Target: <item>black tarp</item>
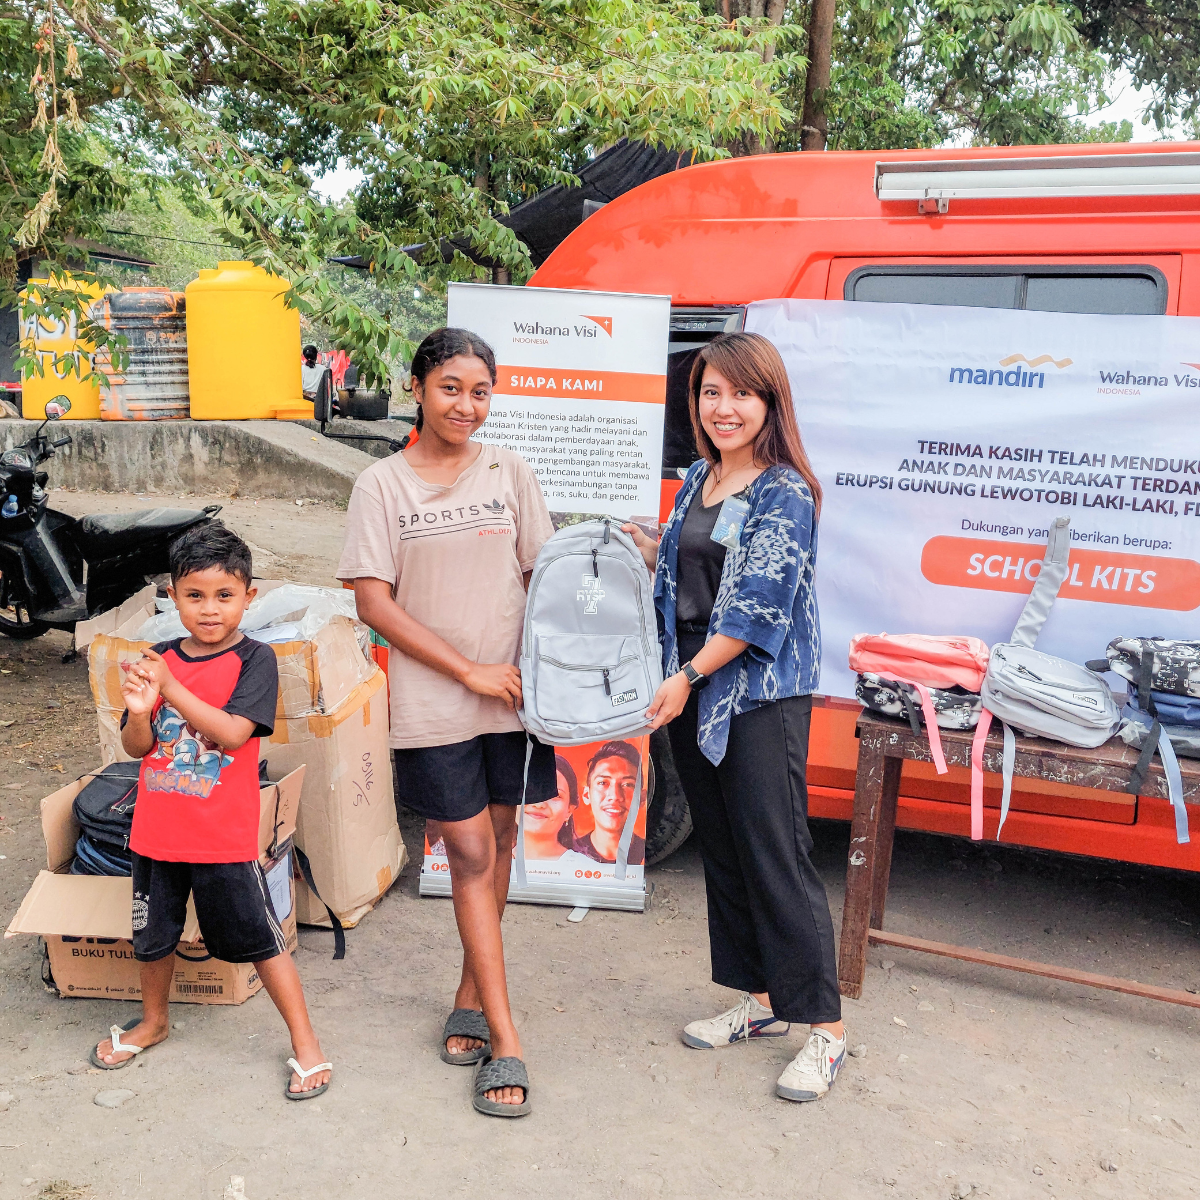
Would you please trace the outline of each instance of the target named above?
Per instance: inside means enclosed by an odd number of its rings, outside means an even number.
[[[560,243],[598,206],[613,200],[643,183],[689,164],[691,155],[648,146],[623,139],[587,163],[579,172],[580,186],[568,188],[557,185],[541,192],[511,209],[509,213],[498,218],[499,223],[510,227],[529,249],[534,266],[540,266]],[[441,246],[443,260],[449,262],[456,250],[484,266],[496,265],[475,252],[464,237],[443,239]],[[358,255],[332,259],[341,265],[366,269],[370,264]],[[426,243],[404,247],[413,258],[424,256]]]

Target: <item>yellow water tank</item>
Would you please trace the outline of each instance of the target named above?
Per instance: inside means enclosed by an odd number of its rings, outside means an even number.
[[[286,281],[245,260],[220,262],[216,269],[203,270],[185,289],[187,346],[191,418],[199,420],[215,420],[313,417],[313,403],[303,399],[301,380],[301,341],[299,312],[285,306]]]
[[[44,420],[46,403],[58,396],[66,395],[72,405],[65,420],[96,419],[100,418],[100,377],[92,372],[94,346],[79,340],[76,318],[38,317],[21,310],[20,333],[23,354],[36,356],[43,372],[24,375],[22,383],[22,413],[28,419]],[[103,291],[94,285],[80,283],[66,274],[48,279],[31,279],[21,298],[39,299],[38,284],[55,286],[83,292],[95,300]],[[80,378],[92,374],[90,379]]]

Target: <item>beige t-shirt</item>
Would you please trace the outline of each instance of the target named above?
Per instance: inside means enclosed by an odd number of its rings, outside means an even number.
[[[407,613],[475,663],[518,663],[526,596],[522,574],[532,570],[538,552],[553,531],[543,494],[532,470],[518,454],[484,443],[475,462],[450,486],[424,482],[399,452],[373,465],[358,477],[349,504],[345,545],[337,573],[338,579],[377,578],[393,584],[393,598]],[[517,715],[499,699],[477,695],[461,684],[391,647],[389,655],[391,746],[397,748],[438,746],[464,741],[485,733],[521,730]]]

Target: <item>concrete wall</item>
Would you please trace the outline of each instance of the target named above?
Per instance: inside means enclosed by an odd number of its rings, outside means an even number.
[[[46,426],[56,434],[70,433],[74,444],[62,448],[42,467],[49,472],[51,486],[110,492],[226,494],[255,498],[299,498],[347,501],[357,475],[377,459],[347,444],[326,439],[296,423],[281,421],[196,422],[185,420],[145,422],[67,421]],[[36,421],[0,420],[0,451],[24,442],[37,427]]]
[[[410,418],[394,418],[378,421],[367,421],[339,418],[326,424],[329,432],[339,435],[344,444],[360,450],[377,458],[387,458],[394,452],[387,442],[372,440],[376,437],[386,437],[402,443],[412,428],[415,421]],[[297,420],[295,424],[319,433],[320,425],[316,420]],[[344,441],[355,434],[368,435],[360,439]]]

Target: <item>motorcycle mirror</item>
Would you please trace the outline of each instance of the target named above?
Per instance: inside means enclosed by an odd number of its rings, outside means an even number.
[[[60,395],[47,402],[45,409],[46,420],[59,420],[72,408],[71,400],[66,395]]]

